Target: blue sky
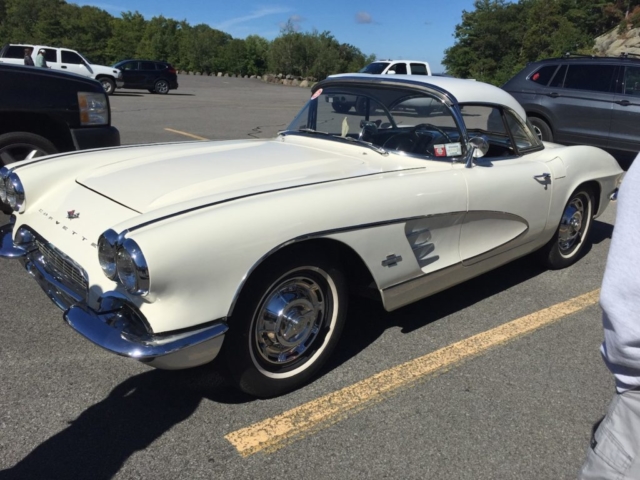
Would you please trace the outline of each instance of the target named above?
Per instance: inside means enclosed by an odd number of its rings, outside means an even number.
[[[456,25],[460,23],[463,10],[473,11],[473,0],[432,0],[359,2],[346,0],[325,0],[320,2],[282,1],[275,3],[263,3],[247,0],[229,0],[224,2],[212,0],[190,0],[182,2],[173,0],[105,0],[105,2],[70,1],[80,5],[92,5],[103,9],[118,17],[122,11],[138,11],[148,19],[160,15],[178,20],[186,20],[192,25],[203,23],[231,34],[235,38],[244,38],[249,35],[256,34],[271,40],[277,36],[282,26],[289,18],[300,31],[330,31],[339,42],[353,44],[366,54],[374,54],[379,58],[415,59],[428,61],[435,73],[445,71],[441,64],[445,49],[454,43],[453,33]]]

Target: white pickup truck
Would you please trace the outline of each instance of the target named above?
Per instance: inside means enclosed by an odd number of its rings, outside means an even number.
[[[429,64],[425,61],[411,60],[392,60],[379,60],[369,64],[358,71],[359,74],[376,75],[412,75],[431,76],[432,74]],[[357,115],[365,115],[368,109],[369,113],[376,110],[377,102],[368,100],[365,96],[356,97],[351,95],[337,95],[335,96],[325,96],[325,100],[331,103],[334,111],[338,113],[347,113],[353,107]],[[424,112],[428,111],[432,108],[431,104],[427,105],[423,105],[423,100],[419,100],[414,107],[417,111]],[[411,103],[404,103],[405,107]]]
[[[3,46],[0,52],[0,63],[17,64],[24,65],[25,48],[33,49],[31,55],[35,63],[38,53],[42,48],[45,52],[45,58],[48,66],[53,69],[74,73],[98,80],[102,85],[106,93],[110,95],[115,91],[116,87],[120,87],[124,84],[122,78],[122,73],[117,69],[103,65],[91,64],[78,52],[70,49],[46,46],[23,44],[8,44]]]

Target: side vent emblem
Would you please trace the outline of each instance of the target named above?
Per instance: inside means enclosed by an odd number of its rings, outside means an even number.
[[[394,254],[387,256],[386,259],[381,262],[381,265],[387,267],[391,267],[396,266],[399,262],[403,261],[401,256],[397,256]]]

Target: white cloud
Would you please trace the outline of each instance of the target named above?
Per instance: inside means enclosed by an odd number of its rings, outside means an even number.
[[[367,12],[361,11],[356,14],[356,23],[363,24],[369,24],[374,23],[372,16]]]
[[[266,7],[254,11],[248,15],[243,16],[230,19],[217,24],[213,27],[221,30],[225,30],[232,26],[248,22],[257,19],[276,14],[286,13],[291,10],[289,8],[277,7]]]

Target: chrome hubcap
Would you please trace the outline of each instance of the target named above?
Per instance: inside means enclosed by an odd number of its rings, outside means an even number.
[[[166,83],[162,82],[160,82],[157,86],[157,91],[160,93],[164,93],[168,91],[168,86]]]
[[[308,277],[302,276],[288,279],[270,289],[267,297],[256,318],[255,329],[255,341],[262,359],[272,364],[280,366],[293,362],[307,351],[317,338],[325,319],[327,306],[325,296],[321,287],[316,281]]]
[[[573,249],[580,241],[583,233],[585,210],[585,203],[581,197],[576,197],[568,204],[564,212],[560,223],[559,232],[559,248],[562,253],[566,253]]]

